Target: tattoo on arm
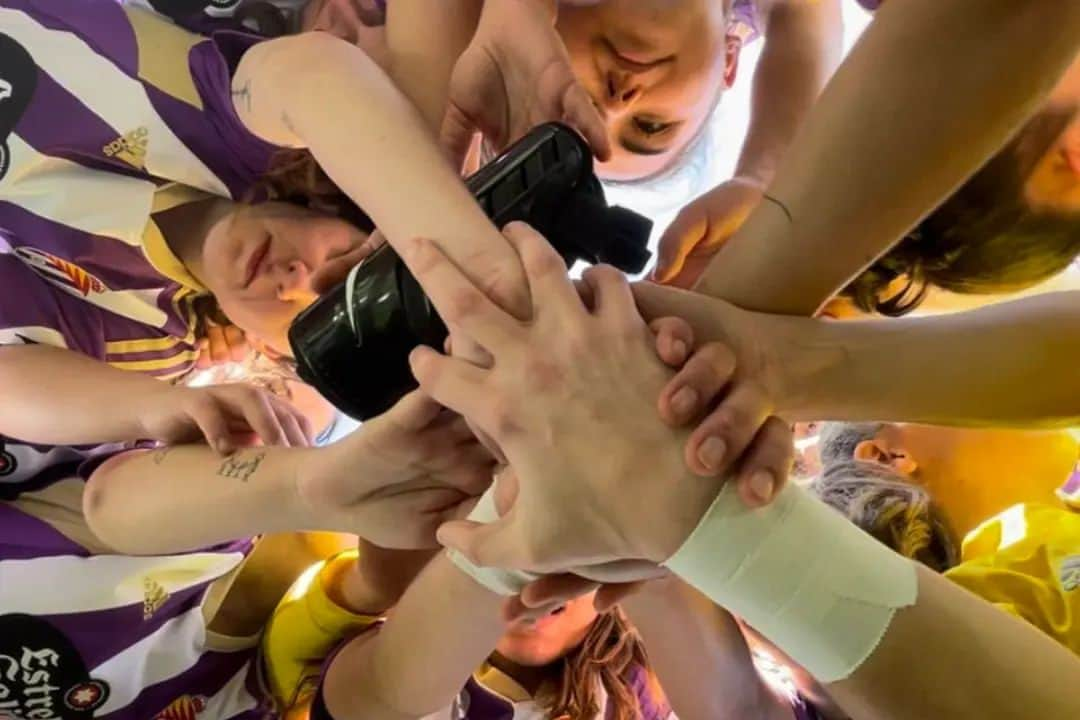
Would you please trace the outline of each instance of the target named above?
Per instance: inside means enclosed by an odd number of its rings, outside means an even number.
[[[252,454],[240,452],[225,459],[219,468],[217,475],[227,478],[236,479],[246,483],[257,471],[266,455],[266,451],[259,451]]]
[[[242,103],[244,108],[250,113],[252,108],[251,87],[251,81],[247,80],[241,85],[232,87],[231,92],[234,103]]]
[[[166,446],[155,449],[152,453],[151,457],[154,464],[157,465],[161,465],[173,448],[168,446]]]

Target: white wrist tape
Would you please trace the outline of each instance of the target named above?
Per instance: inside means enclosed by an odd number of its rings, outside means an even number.
[[[483,586],[500,595],[515,596],[527,585],[541,576],[531,573],[482,567],[475,565],[460,553],[452,550],[447,554],[456,566]],[[497,520],[499,516],[496,509],[494,497],[494,484],[482,497],[467,519],[479,523],[489,523]]]
[[[733,483],[727,483],[685,544],[663,565],[748,623],[823,683],[845,679],[866,660],[883,637],[897,609],[914,603],[918,591],[914,562],[896,554],[798,486],[788,485],[768,507],[752,510],[744,506]]]

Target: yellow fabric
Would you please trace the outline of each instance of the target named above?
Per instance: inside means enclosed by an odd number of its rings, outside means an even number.
[[[948,578],[1004,610],[1027,621],[1080,655],[1080,514],[1059,507],[1037,504],[1024,504],[1015,506],[985,522],[967,535],[963,543],[961,564],[946,573]]]
[[[342,640],[379,622],[382,618],[355,614],[337,605],[327,593],[327,585],[335,580],[343,569],[357,560],[357,550],[351,550],[339,554],[308,569],[293,585],[277,607],[264,633],[262,647],[269,686],[280,708],[295,706],[307,689],[313,689],[321,670],[321,664]]]

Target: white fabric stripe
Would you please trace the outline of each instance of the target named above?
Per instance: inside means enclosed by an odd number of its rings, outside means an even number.
[[[0,9],[0,25],[6,33],[27,47],[40,67],[121,135],[145,127],[149,131],[145,165],[151,174],[173,180],[224,197],[231,197],[226,186],[208,167],[183,144],[155,111],[142,84],[124,73],[109,60],[99,55],[82,40],[71,33],[47,29],[20,11]]]
[[[188,555],[139,557],[106,555],[88,557],[62,556],[0,561],[0,608],[7,613],[27,613],[37,615],[88,612],[141,604],[144,600],[147,583],[152,581],[171,594],[210,581],[227,573],[243,559],[242,553],[193,553]],[[43,587],[63,590],[52,592],[40,592]]]
[[[26,327],[18,327],[0,328],[0,345],[24,344],[23,338],[37,343],[60,348],[68,348],[67,342],[63,334],[51,328],[40,326],[28,326]]]
[[[151,209],[155,187],[152,182],[88,168],[67,160],[40,154],[14,133],[8,137],[10,168],[2,183],[2,198],[20,206],[35,215],[87,233],[111,237],[133,246],[141,246],[143,232]],[[2,14],[7,11],[0,10],[0,28],[3,22]]]
[[[184,614],[171,619],[157,630],[96,667],[90,673],[92,677],[106,681],[111,688],[107,703],[94,713],[100,717],[125,707],[135,700],[143,690],[157,683],[171,679],[194,666],[205,649],[205,621],[200,607],[195,607]],[[220,717],[215,714],[206,717]]]
[[[207,701],[206,708],[202,714],[203,718],[220,718],[224,720],[254,709],[259,702],[248,690],[246,684],[247,675],[251,670],[250,663],[246,663],[220,691]]]

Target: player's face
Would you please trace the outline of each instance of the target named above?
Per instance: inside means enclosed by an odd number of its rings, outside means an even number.
[[[571,601],[553,613],[534,621],[517,621],[511,624],[496,646],[496,651],[506,659],[518,665],[529,667],[540,667],[556,661],[569,653],[584,640],[597,616],[593,603],[594,594],[590,594]]]
[[[564,2],[560,7],[557,27],[570,55],[573,69],[606,120],[613,151],[613,158],[597,167],[601,177],[615,179],[638,179],[665,169],[699,132],[724,88],[733,81],[740,43],[735,37],[728,37],[724,3],[713,0],[607,0],[579,5]]]
[[[215,297],[226,316],[250,336],[263,342],[278,352],[288,353],[287,331],[292,320],[318,297],[311,285],[311,274],[329,261],[359,247],[367,239],[367,234],[342,220],[287,203],[269,202],[256,205],[240,205],[212,227],[203,248],[204,282]]]

